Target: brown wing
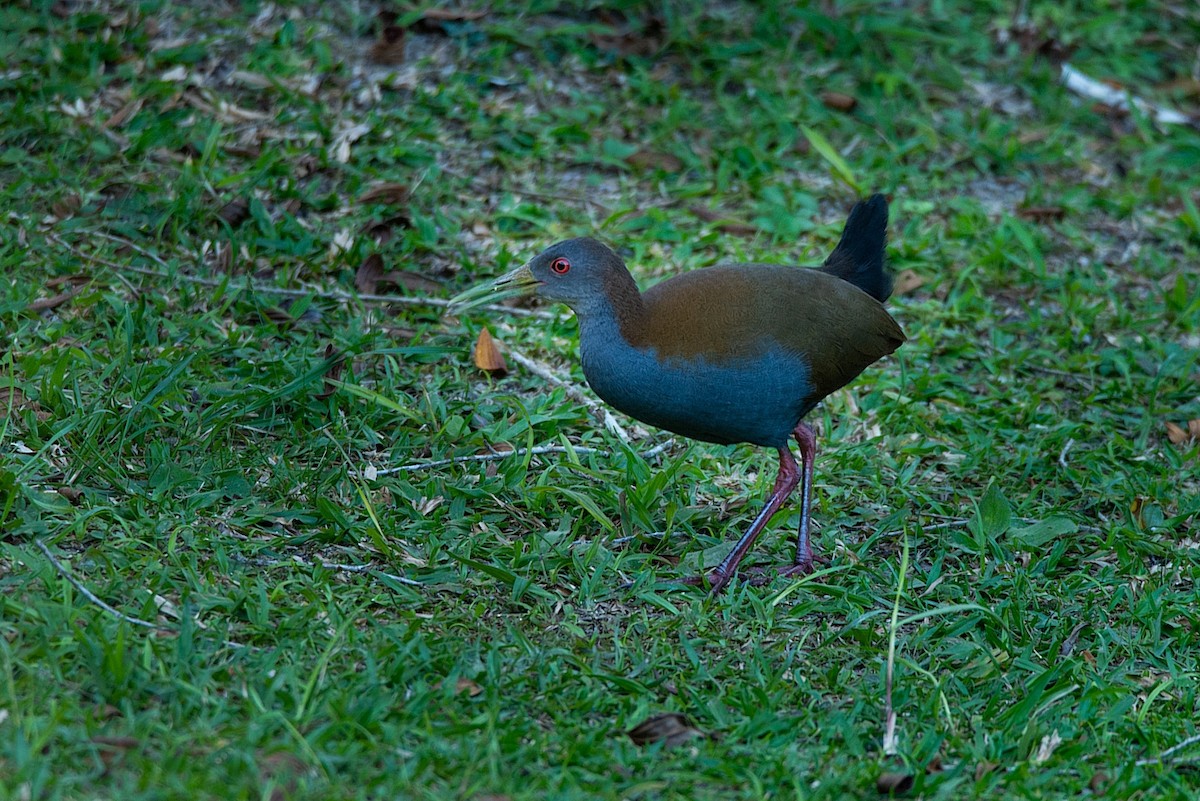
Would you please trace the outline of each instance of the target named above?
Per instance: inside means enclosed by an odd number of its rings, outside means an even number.
[[[822,397],[848,383],[870,364],[895,350],[906,339],[900,328],[879,302],[854,286],[834,276],[809,269],[772,265],[719,266],[685,273],[654,286],[642,295],[647,311],[641,331],[630,332],[633,345],[654,343],[661,357],[706,358],[718,363],[755,357],[776,345],[802,356],[811,370],[816,397]]]

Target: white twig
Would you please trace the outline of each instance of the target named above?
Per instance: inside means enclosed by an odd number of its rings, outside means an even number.
[[[375,476],[429,469],[455,464],[498,461],[509,458],[533,455],[577,453],[603,455],[610,455],[610,451],[586,446],[543,445],[527,449],[519,449],[482,454],[473,454],[430,461],[413,463],[376,470]],[[674,439],[669,439],[656,446],[640,453],[644,459],[654,458],[662,453],[674,443]]]
[[[525,449],[519,449],[482,454],[474,454],[423,462],[413,463],[377,470],[375,475],[385,475],[394,473],[415,471],[462,463],[498,461],[516,456],[536,455],[574,452],[578,453],[607,455],[607,451],[584,446],[575,446],[569,449],[565,446],[553,446],[548,445]]]
[[[605,427],[627,443],[631,440],[630,434],[600,402],[584,393],[578,386],[556,374],[550,367],[509,346],[508,354],[512,359],[540,377],[563,388],[570,397],[587,406],[601,417]]]
[[[1151,103],[1135,96],[1129,92],[1115,88],[1091,78],[1067,63],[1063,63],[1061,67],[1062,79],[1067,88],[1087,98],[1118,109],[1127,110],[1132,106],[1147,114],[1158,123],[1196,125],[1196,121],[1181,112]]]
[[[112,615],[130,624],[159,631],[170,631],[155,623],[128,615],[116,609],[97,596],[78,580],[70,572],[53,554],[41,539],[36,539],[33,543],[45,556],[58,573],[65,579],[81,594],[92,603]]]
[[[274,287],[255,283],[249,279],[241,283],[228,279],[205,278],[171,271],[170,265],[156,254],[131,241],[100,231],[93,231],[94,235],[122,244],[163,266],[165,270],[156,270],[131,264],[119,264],[91,254],[86,254],[53,234],[49,238],[78,256],[118,271],[127,271],[149,276],[212,287],[228,285],[235,289],[286,297],[318,297],[324,299],[378,303],[390,303],[445,308],[451,305],[449,300],[429,297],[373,294],[363,294],[341,290],[300,289]],[[542,310],[517,308],[494,304],[481,307],[489,311],[543,319],[558,319],[555,314]]]
[[[76,578],[70,572],[54,555],[42,540],[38,539],[33,542],[60,575],[65,579],[82,595],[89,601],[115,617],[130,624],[174,636],[178,636],[179,632],[171,628],[128,615],[113,607],[92,592]],[[223,639],[223,644],[232,648],[245,648],[244,644]],[[199,621],[193,621],[199,628],[205,628]]]
[[[315,562],[309,562],[298,556],[294,556],[286,560],[277,560],[260,557],[254,557],[236,556],[236,561],[263,567],[273,567],[291,564],[307,567],[319,566],[325,569],[342,572],[361,574],[373,573],[409,586],[423,586],[421,582],[402,576],[380,570],[371,565],[358,565],[342,564],[323,561]]]
[[[1058,462],[1063,469],[1068,469],[1068,465],[1066,459],[1068,453],[1075,443],[1073,439],[1069,438],[1062,449],[1058,458]]]
[[[1174,754],[1192,745],[1200,743],[1200,734],[1196,734],[1191,736],[1180,742],[1166,749],[1162,753],[1155,757],[1138,760],[1135,764],[1138,766],[1144,766],[1162,763]]]
[[[423,586],[421,582],[402,576],[380,570],[371,565],[352,565],[327,562],[322,561],[318,563],[322,568],[336,571],[361,574],[373,573],[409,586]],[[298,557],[293,557],[293,561],[300,565],[312,566]]]

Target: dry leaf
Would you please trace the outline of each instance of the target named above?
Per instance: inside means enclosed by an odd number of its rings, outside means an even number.
[[[249,217],[249,203],[247,199],[243,198],[234,198],[226,203],[217,213],[218,218],[224,221],[231,227],[237,227]]]
[[[103,126],[107,129],[111,130],[122,126],[140,110],[145,101],[141,97],[130,101],[116,111],[104,122]]]
[[[657,151],[645,150],[640,150],[625,158],[626,163],[638,169],[655,169],[667,172],[677,172],[683,169],[684,164],[681,159],[671,154]]]
[[[99,735],[91,737],[91,742],[96,744],[121,749],[131,749],[138,746],[140,741],[135,738],[124,736],[116,736]]]
[[[679,713],[666,713],[650,717],[626,733],[635,745],[647,745],[657,742],[664,742],[665,747],[670,748],[697,737],[705,737],[704,733],[692,726],[687,717]]]
[[[73,286],[79,286],[88,283],[91,279],[91,275],[80,273],[63,276],[57,276],[46,281],[46,288],[56,288],[65,284]]]
[[[1043,223],[1062,220],[1065,216],[1065,209],[1060,206],[1030,206],[1017,209],[1017,216],[1021,218]]]
[[[477,367],[487,373],[496,377],[504,377],[508,371],[506,362],[502,354],[499,350],[488,329],[484,327],[480,331],[475,347],[474,362]]]
[[[1196,428],[1200,430],[1200,421],[1190,421],[1186,429],[1168,420],[1165,424],[1168,440],[1175,445],[1181,445],[1197,438],[1190,430],[1193,422],[1198,422]]]
[[[368,56],[374,63],[386,65],[398,65],[404,63],[406,51],[405,28],[392,24],[384,26],[380,32],[380,37],[371,46]]]
[[[362,262],[356,272],[355,279],[355,287],[361,294],[370,295],[377,294],[378,284],[383,275],[383,260],[381,255],[377,253],[372,253]]]
[[[286,801],[294,796],[300,778],[309,772],[306,763],[298,757],[290,753],[279,751],[258,759],[259,774],[263,781],[271,780],[276,784],[268,801]]]
[[[891,795],[906,793],[912,788],[914,781],[913,777],[910,773],[896,772],[886,772],[877,777],[876,788],[880,794]]]
[[[316,395],[316,399],[323,400],[331,396],[339,388],[338,384],[346,362],[345,354],[339,351],[331,342],[325,349],[324,357],[330,365],[323,377],[324,389]]]
[[[852,96],[836,92],[822,92],[820,98],[823,104],[828,108],[835,110],[846,112],[852,111],[857,106],[857,100]]]
[[[456,682],[455,690],[457,694],[466,694],[470,697],[474,697],[483,692],[483,687],[470,679],[460,678]]]
[[[50,297],[38,299],[29,304],[28,309],[32,311],[38,311],[54,309],[72,299],[80,290],[77,287],[70,290]]]
[[[83,496],[83,492],[75,488],[63,485],[57,488],[57,493],[74,506],[78,506]]]
[[[443,285],[436,281],[416,273],[405,271],[392,271],[380,276],[380,283],[391,284],[415,292],[445,289]]]
[[[432,8],[423,12],[421,18],[412,23],[411,28],[414,32],[423,33],[446,34],[450,32],[446,27],[446,23],[458,24],[476,21],[486,16],[486,11],[473,11]]]
[[[605,9],[601,9],[594,12],[601,22],[614,28],[612,33],[594,34],[590,37],[594,46],[600,49],[619,53],[626,56],[653,56],[662,50],[666,41],[666,28],[663,18],[657,15],[652,15],[645,19],[639,30],[629,28],[622,14]]]
[[[61,198],[52,205],[51,209],[52,213],[57,220],[62,220],[72,216],[82,207],[82,201],[78,194],[70,193]]]
[[[919,275],[913,269],[907,269],[900,272],[895,278],[893,290],[894,295],[899,296],[911,293],[926,283],[926,279]]]
[[[1043,736],[1041,740],[1037,751],[1032,760],[1032,764],[1037,765],[1047,762],[1051,757],[1056,749],[1063,741],[1058,731],[1054,730],[1048,735]]]
[[[296,323],[296,318],[286,309],[282,307],[267,307],[264,309],[260,309],[260,317],[282,328],[288,328]]]
[[[377,221],[371,221],[364,225],[361,232],[373,239],[376,243],[381,245],[391,240],[394,235],[394,229],[398,227],[411,227],[411,218],[405,213],[399,213]]]
[[[359,197],[360,203],[402,204],[407,202],[410,197],[409,187],[405,184],[388,182],[375,184],[367,188]]]
[[[716,228],[720,231],[737,235],[754,235],[758,233],[758,228],[751,224],[727,218],[719,212],[698,206],[690,206],[689,211],[702,220],[706,222],[714,223]]]

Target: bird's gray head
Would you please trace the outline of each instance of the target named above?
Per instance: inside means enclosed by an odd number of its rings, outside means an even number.
[[[505,296],[533,292],[548,300],[566,304],[579,315],[587,315],[611,305],[615,299],[637,295],[637,288],[623,261],[614,251],[595,239],[584,237],[559,242],[549,247],[524,265],[496,279],[493,283],[473,287],[452,300],[451,311],[456,313],[497,298],[496,291]]]

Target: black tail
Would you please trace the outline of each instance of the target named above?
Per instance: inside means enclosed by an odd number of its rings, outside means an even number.
[[[825,272],[838,277],[858,287],[881,302],[885,301],[892,292],[892,277],[884,270],[884,251],[887,233],[888,211],[887,201],[882,194],[875,194],[865,201],[858,202],[851,211],[847,220],[839,243],[820,269]]]

